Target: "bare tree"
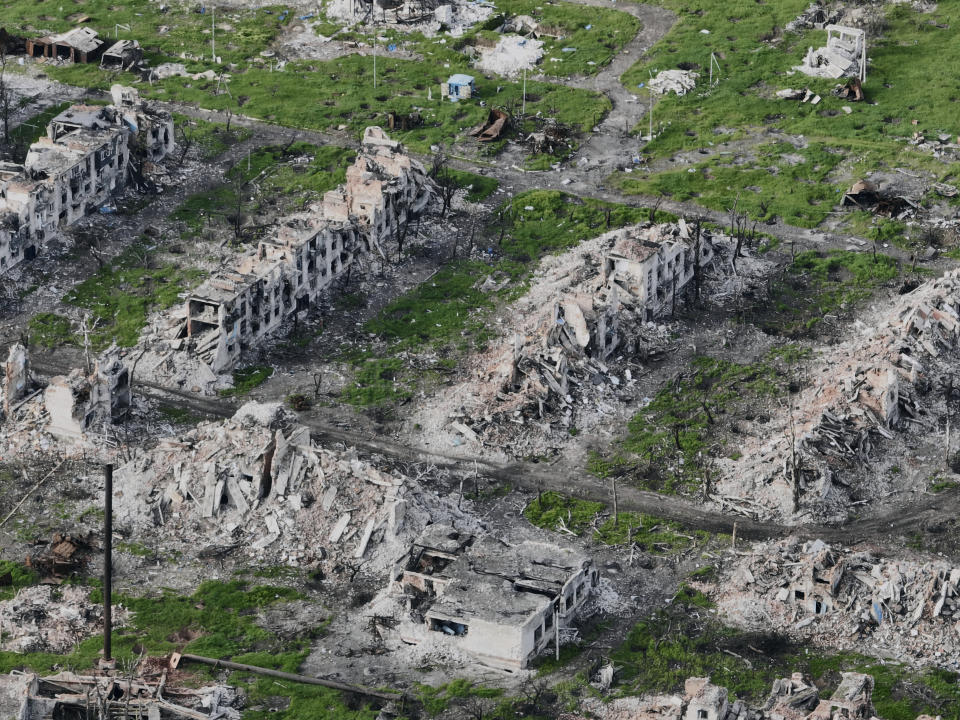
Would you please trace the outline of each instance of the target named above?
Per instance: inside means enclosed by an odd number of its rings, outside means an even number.
[[[508,202],[500,206],[497,210],[493,219],[493,227],[497,230],[498,234],[497,247],[500,248],[506,236],[514,227],[516,220],[516,213],[512,203]]]
[[[441,148],[433,154],[429,175],[434,181],[438,187],[442,204],[441,217],[445,217],[449,209],[454,195],[459,186],[449,166],[449,159],[444,150]]]
[[[3,145],[8,145],[10,141],[10,118],[12,113],[13,99],[13,91],[9,86],[6,79],[6,66],[8,58],[6,32],[0,38],[0,118],[3,124]]]

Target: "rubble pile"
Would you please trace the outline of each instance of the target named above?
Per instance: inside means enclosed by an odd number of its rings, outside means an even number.
[[[428,38],[445,31],[453,37],[459,37],[476,24],[488,20],[497,9],[492,2],[428,2],[411,0],[404,2],[376,5],[358,0],[332,0],[323,7],[328,20],[336,22],[342,22],[350,26],[376,21],[377,26],[408,32],[421,32]]]
[[[647,695],[608,699],[590,697],[580,702],[582,715],[572,716],[578,720],[582,717],[593,717],[602,720],[691,720],[695,719],[724,720],[836,720],[852,718],[871,718],[877,720],[872,701],[874,681],[872,676],[854,672],[842,672],[838,688],[828,698],[821,698],[817,687],[795,672],[790,677],[775,680],[763,706],[753,707],[742,699],[731,699],[727,688],[710,683],[710,678],[689,678],[685,681],[683,694],[665,695]],[[606,691],[615,676],[616,668],[608,665],[601,668],[594,686]],[[916,720],[934,720],[926,715],[921,715]]]
[[[849,549],[828,545],[819,540],[802,542],[794,538],[757,545],[748,555],[738,558],[710,591],[722,613],[739,626],[752,629],[783,628],[789,635],[826,646],[922,664],[930,664],[956,671],[960,666],[960,569],[943,559],[925,562],[884,560],[869,549]]]
[[[696,80],[700,75],[695,72],[678,69],[660,71],[654,78],[649,81],[649,88],[653,91],[661,95],[665,95],[672,91],[681,96],[694,89],[696,85]]]
[[[698,240],[682,219],[679,223],[647,224],[611,231],[561,255],[545,258],[530,284],[529,292],[511,307],[508,316],[515,320],[491,350],[475,359],[469,381],[455,387],[426,413],[419,413],[416,422],[427,428],[442,420],[447,433],[451,428],[471,441],[498,443],[516,435],[517,426],[547,420],[566,428],[574,426],[574,413],[581,407],[607,405],[602,398],[634,384],[633,368],[660,354],[670,338],[667,327],[654,321],[683,299],[698,272],[713,264],[716,245],[723,245],[727,239],[703,232]],[[480,288],[489,292],[502,286],[491,276]],[[436,412],[448,407],[446,417]]]
[[[43,652],[63,654],[71,652],[77,643],[102,631],[103,605],[91,603],[89,597],[89,589],[71,585],[35,585],[20,590],[13,599],[0,602],[0,650],[22,653]],[[128,612],[116,605],[113,609],[113,621],[118,627],[127,620]]]
[[[775,410],[773,421],[757,429],[755,435],[740,433],[741,458],[717,458],[719,478],[715,502],[755,517],[791,517],[794,485],[799,482],[801,510],[827,518],[845,518],[852,498],[873,498],[893,489],[892,483],[907,481],[897,474],[875,472],[882,445],[895,454],[902,433],[916,428],[930,434],[929,419],[945,401],[945,392],[930,392],[938,384],[950,383],[958,356],[956,343],[960,330],[960,271],[951,271],[898,298],[891,308],[881,310],[874,324],[855,323],[855,337],[826,350],[809,370],[802,389],[790,398],[789,405]]]
[[[256,560],[296,566],[326,567],[363,562],[368,569],[386,568],[406,551],[410,539],[436,516],[450,523],[470,525],[475,521],[457,509],[457,504],[422,489],[414,480],[382,471],[349,451],[339,452],[313,444],[308,428],[296,425],[279,404],[247,403],[231,420],[203,424],[181,437],[162,440],[156,448],[141,454],[115,472],[116,487],[124,488],[113,504],[117,521],[176,540],[206,556],[223,554],[240,548]]]
[[[827,44],[817,49],[809,47],[802,63],[793,69],[809,76],[822,78],[837,79],[844,77],[859,77],[861,81],[866,80],[866,37],[864,31],[856,28],[830,24],[825,26],[827,31]]]
[[[221,720],[239,720],[243,697],[235,687],[227,686],[185,687],[174,681],[167,668],[151,668],[149,658],[140,664],[145,666],[137,675],[124,677],[107,674],[80,675],[66,670],[47,677],[15,671],[9,675],[0,676],[0,717],[22,720],[69,717],[105,718],[114,717],[133,717],[166,720],[177,718],[217,718]]]
[[[516,35],[507,35],[500,38],[496,46],[490,49],[480,48],[480,57],[475,64],[476,69],[506,77],[514,77],[523,70],[532,70],[544,55],[543,42],[532,37],[527,38]]]

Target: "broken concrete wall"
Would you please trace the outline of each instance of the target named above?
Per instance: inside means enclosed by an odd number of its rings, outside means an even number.
[[[30,389],[31,378],[28,349],[23,345],[18,343],[11,346],[5,366],[2,389],[2,397],[3,403],[0,407],[2,417],[9,418],[15,405],[25,397]]]
[[[866,80],[866,33],[861,29],[830,24],[825,27],[827,34],[826,45],[816,50],[809,48],[803,62],[794,69],[810,76],[834,79],[845,77],[857,77],[862,82]]]
[[[99,358],[92,373],[87,376],[81,369],[74,369],[68,376],[58,376],[51,379],[43,394],[43,404],[49,416],[48,431],[55,436],[65,439],[78,439],[89,433],[96,434],[106,434],[106,428],[125,416],[131,402],[129,372],[116,349],[111,348]]]
[[[47,135],[30,146],[23,168],[0,168],[0,274],[23,261],[32,259],[56,234],[61,226],[72,224],[93,210],[107,203],[114,194],[127,185],[132,142],[142,142],[147,159],[156,162],[173,149],[173,126],[170,114],[149,109],[142,104],[130,105],[128,101],[137,91],[115,86],[123,92],[113,94],[125,104],[113,106],[75,105],[54,118],[47,127]]]

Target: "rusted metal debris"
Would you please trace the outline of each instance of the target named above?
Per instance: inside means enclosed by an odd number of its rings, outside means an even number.
[[[26,566],[37,571],[43,579],[62,580],[83,569],[86,562],[86,556],[91,550],[90,545],[85,541],[74,536],[57,533],[52,536],[48,550],[42,555],[27,556],[25,560]]]
[[[509,114],[502,110],[498,109],[491,109],[486,120],[468,131],[467,135],[475,137],[481,142],[488,142],[498,139],[508,125],[510,118]]]
[[[860,180],[853,184],[843,196],[842,207],[854,207],[897,218],[901,217],[914,211],[920,210],[920,206],[912,200],[904,196],[882,192],[878,185],[867,180]]]
[[[838,85],[834,93],[839,97],[844,98],[854,102],[858,102],[864,100],[864,92],[859,78],[854,77],[849,79],[845,85]]]

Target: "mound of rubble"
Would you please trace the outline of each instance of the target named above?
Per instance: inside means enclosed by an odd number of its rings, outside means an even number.
[[[960,271],[951,271],[900,297],[870,325],[857,321],[853,338],[826,350],[806,371],[805,387],[752,435],[743,432],[738,436],[742,457],[716,459],[720,476],[714,501],[754,517],[791,517],[800,511],[824,518],[844,519],[852,501],[881,497],[917,480],[905,472],[879,472],[884,456],[899,467],[908,464],[907,433],[923,433],[928,440],[931,432],[940,432],[936,418],[945,414],[947,401],[960,393],[960,384],[952,381],[960,354],[956,345],[960,331]],[[793,507],[794,488],[798,490],[797,507]]]
[[[934,665],[957,671],[960,667],[960,569],[944,560],[920,561],[882,559],[869,549],[849,549],[828,545],[818,540],[805,542],[791,539],[757,545],[750,554],[736,559],[710,591],[722,614],[741,628],[768,631],[773,628],[822,647],[829,647],[907,662]]]
[[[314,444],[307,427],[296,425],[279,404],[247,403],[228,421],[201,424],[181,437],[164,439],[152,450],[143,452],[115,473],[115,487],[122,488],[113,502],[117,522],[182,543],[186,552],[197,551],[200,557],[213,557],[240,549],[256,561],[325,568],[362,563],[372,572],[386,568],[404,554],[410,542],[430,521],[439,519],[469,531],[475,529],[476,521],[458,509],[456,503],[439,497],[409,478],[380,470],[351,451],[337,451]]]
[[[726,238],[703,231],[698,238],[683,221],[676,224],[640,225],[611,231],[560,255],[545,258],[531,281],[529,290],[504,316],[515,320],[485,354],[476,357],[468,381],[453,387],[412,420],[431,434],[457,432],[469,441],[504,446],[516,441],[518,427],[528,423],[554,423],[564,431],[573,426],[584,428],[590,421],[574,415],[582,408],[612,407],[617,393],[635,383],[632,368],[656,357],[670,340],[667,327],[654,321],[682,302],[715,259],[718,248],[726,244]],[[479,289],[492,292],[503,286],[490,276]]]
[[[695,72],[677,69],[660,71],[654,78],[649,81],[648,85],[651,90],[661,95],[665,95],[672,91],[681,96],[694,89],[696,85],[696,79],[700,76]]]
[[[80,641],[103,631],[103,605],[89,602],[90,588],[70,585],[59,586],[49,585],[37,585],[21,589],[14,598],[0,602],[0,650],[22,653],[43,652],[61,654],[69,653]],[[127,611],[114,606],[112,619],[117,626],[121,626],[128,616]]]
[[[514,77],[523,70],[532,70],[544,55],[543,42],[532,37],[527,38],[516,35],[501,36],[495,47],[488,49],[480,48],[480,58],[475,62],[475,67],[485,72],[492,73],[506,77]]]
[[[607,702],[591,696],[580,703],[583,715],[566,716],[573,720],[588,717],[604,720],[845,720],[856,718],[883,720],[876,716],[872,701],[874,682],[873,676],[854,672],[843,672],[838,687],[829,697],[821,698],[818,688],[805,680],[801,673],[793,673],[791,677],[775,680],[765,703],[759,707],[752,707],[743,699],[731,699],[727,688],[712,684],[709,678],[687,678],[683,694],[615,698]],[[600,675],[612,679],[615,669],[609,665],[601,670]],[[919,715],[916,720],[934,720],[929,715]]]

